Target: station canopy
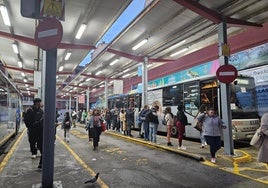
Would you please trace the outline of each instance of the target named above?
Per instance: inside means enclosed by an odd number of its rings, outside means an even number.
[[[137,76],[138,67],[145,57],[149,58],[148,70],[151,70],[189,54],[213,44],[218,43],[218,24],[225,20],[228,28],[228,37],[238,35],[252,27],[262,27],[268,20],[268,0],[262,0],[173,0],[160,0],[146,1],[143,9],[115,38],[108,42],[101,40],[105,34],[109,30],[124,11],[132,2],[131,0],[64,0],[64,21],[61,21],[63,28],[63,38],[58,47],[57,62],[57,85],[56,92],[58,97],[69,95],[73,96],[84,93],[88,88],[93,89],[103,87],[104,80],[108,79],[110,85],[114,79],[129,79]],[[20,2],[14,1],[0,0],[1,8],[6,7],[10,18],[11,26],[6,26],[0,17],[0,51],[1,69],[25,96],[37,94],[37,90],[34,86],[34,72],[42,69],[40,52],[34,40],[35,29],[38,24],[38,20],[24,17],[20,14]],[[81,39],[74,38],[81,24],[87,25]],[[12,44],[17,44],[19,54],[15,54],[12,48]],[[146,42],[134,51],[133,47],[142,41]],[[69,59],[65,61],[65,57],[68,52],[72,53]],[[117,62],[113,65],[109,65],[113,62]]]

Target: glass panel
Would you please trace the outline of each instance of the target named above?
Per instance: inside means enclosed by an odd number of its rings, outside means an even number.
[[[194,81],[196,82],[185,83],[184,86],[184,107],[186,112],[194,116],[196,116],[198,112],[198,108],[200,105],[200,95],[199,97],[200,90],[199,85],[199,81]]]
[[[173,85],[175,86],[171,86],[164,88],[163,89],[163,106],[177,106],[179,103],[183,102],[183,86],[181,85]]]
[[[253,78],[245,77],[238,77],[231,85],[231,94],[230,98],[231,108],[233,115],[236,118],[240,118],[245,117],[249,118],[256,117],[256,96],[254,79]]]

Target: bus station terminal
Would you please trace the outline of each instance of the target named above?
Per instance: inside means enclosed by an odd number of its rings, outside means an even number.
[[[268,0],[143,0],[75,0],[22,0],[18,2],[0,0],[0,167],[0,187],[180,187],[265,187],[268,183],[268,165],[257,157],[264,148],[258,149],[249,143],[261,126],[261,117],[266,117],[268,110]],[[211,122],[211,135],[205,135],[207,124],[207,117],[217,118]],[[154,122],[140,112],[147,110],[155,117]],[[195,127],[198,120],[204,127],[198,131]],[[150,138],[142,138],[141,134],[147,135],[150,131]],[[194,181],[188,181],[191,176],[195,177]],[[180,114],[184,115],[184,124],[181,118]],[[207,136],[208,141],[203,140]]]

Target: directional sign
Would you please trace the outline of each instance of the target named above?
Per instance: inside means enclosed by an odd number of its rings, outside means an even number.
[[[55,18],[47,18],[41,22],[40,23],[36,29],[35,34],[35,40],[37,43],[38,47],[42,48],[44,50],[48,50],[52,49],[57,48],[58,44],[60,44],[62,38],[63,32],[62,26],[60,22]]]
[[[237,77],[238,74],[237,69],[233,66],[228,64],[220,66],[217,70],[216,75],[216,76],[219,81],[223,83],[230,83],[234,81]]]

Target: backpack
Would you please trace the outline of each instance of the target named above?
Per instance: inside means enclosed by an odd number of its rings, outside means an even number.
[[[150,122],[152,118],[152,114],[153,115],[151,110],[147,110],[149,111],[145,114],[145,120],[146,122]]]
[[[165,117],[167,116],[165,114],[162,120],[162,123],[165,127],[167,124],[167,122]]]

